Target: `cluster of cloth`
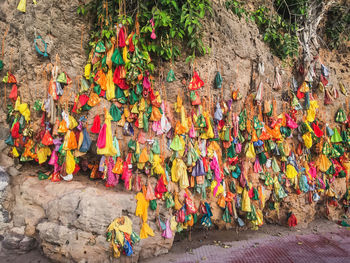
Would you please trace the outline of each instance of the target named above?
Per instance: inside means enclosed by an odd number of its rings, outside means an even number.
[[[70,180],[81,170],[91,169],[91,177],[104,179],[107,187],[115,187],[122,179],[126,190],[135,190],[137,203],[136,213],[142,220],[140,239],[155,235],[148,223],[147,209],[156,210],[159,203],[173,209],[173,216],[169,218],[159,218],[159,226],[164,238],[171,238],[174,231],[180,231],[194,225],[200,216],[202,226],[209,227],[213,224],[211,206],[218,205],[222,210],[222,220],[229,224],[233,220],[241,227],[248,221],[255,228],[263,224],[263,210],[267,201],[273,210],[290,194],[308,194],[310,202],[318,202],[324,195],[327,203],[333,205],[342,199],[344,207],[349,205],[349,192],[343,197],[338,196],[332,188],[332,182],[340,177],[347,177],[350,167],[348,152],[350,145],[350,121],[344,108],[338,109],[333,127],[323,121],[318,114],[319,102],[313,98],[311,72],[306,80],[289,93],[290,108],[277,115],[276,100],[263,100],[263,84],[259,83],[256,94],[248,95],[243,108],[239,111],[233,110],[233,105],[243,97],[236,89],[229,100],[217,100],[215,106],[201,104],[200,91],[205,83],[195,70],[187,86],[191,105],[185,105],[179,94],[173,108],[168,101],[162,100],[160,92],[154,90],[154,79],[149,72],[150,58],[148,52],[140,52],[136,44],[137,35],[134,31],[128,35],[124,26],[117,28],[116,36],[99,40],[91,51],[84,75],[79,81],[79,92],[73,96],[74,101],[70,101],[72,81],[65,72],[61,72],[57,65],[52,66],[47,98],[42,101],[36,101],[33,108],[41,117],[35,131],[30,121],[30,111],[28,105],[21,102],[14,76],[9,72],[3,81],[13,85],[10,97],[12,102],[8,107],[8,121],[11,132],[5,143],[11,146],[11,155],[21,161],[34,161],[52,166],[51,181]],[[122,225],[119,219],[112,223],[108,231],[116,256],[123,249],[127,255],[132,253],[133,235],[130,218],[124,217]],[[94,117],[92,126],[88,127],[87,111],[100,104],[101,100],[110,101],[110,108],[104,110],[103,125],[99,113]],[[123,137],[128,138],[127,153],[123,156],[119,148],[119,144],[112,122],[123,128]],[[99,164],[87,164],[82,161],[81,156],[95,154],[101,157]],[[322,65],[321,83],[327,96],[327,69]],[[215,77],[215,87],[222,90],[222,77],[218,71]],[[172,68],[167,75],[167,82],[176,81]],[[297,220],[291,212],[288,223],[295,225]],[[273,191],[268,201],[265,194],[266,189]],[[156,177],[157,185],[152,185],[150,177]],[[92,152],[92,144],[96,144],[97,152]],[[97,135],[97,141],[92,139],[92,133]],[[141,174],[148,178],[144,184]],[[196,197],[201,200],[198,205]],[[252,180],[254,176],[259,180]]]

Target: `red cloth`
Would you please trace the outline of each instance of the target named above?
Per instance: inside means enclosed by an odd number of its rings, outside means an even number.
[[[301,87],[299,87],[297,91],[297,98],[300,99],[304,98],[305,96],[306,95],[302,92],[300,90]]]
[[[123,26],[119,31],[118,40],[118,46],[122,48],[126,46],[125,37],[125,30]]]
[[[121,76],[121,70],[123,70],[124,65],[119,65],[121,66],[118,66],[115,70],[113,77],[113,82],[119,87],[124,90],[129,89],[129,87],[126,83],[125,79],[123,79],[119,76]]]
[[[17,83],[15,76],[9,72],[8,73],[8,82],[6,83]]]
[[[13,126],[11,132],[11,136],[15,139],[19,138],[19,122],[16,122]]]
[[[50,130],[46,130],[41,142],[43,143],[41,144],[48,146],[53,144],[53,139],[49,131]]]
[[[204,84],[203,80],[201,80],[201,79],[196,71],[194,71],[193,76],[190,83],[188,87],[191,90],[196,90],[202,87]]]
[[[297,224],[297,219],[293,213],[289,216],[288,221],[288,226],[291,227],[295,227]]]
[[[312,123],[312,127],[316,136],[320,138],[321,137],[323,136],[323,133],[322,130],[318,127],[319,126],[314,123]]]
[[[135,51],[135,47],[133,43],[133,39],[134,33],[133,31],[130,35],[129,40],[129,50],[130,52],[134,52]]]
[[[323,85],[326,86],[328,83],[328,81],[321,73],[320,78],[320,79]]]
[[[83,94],[79,96],[79,100],[81,107],[83,106],[88,102],[89,98],[86,94]]]
[[[162,197],[162,194],[166,192],[167,192],[167,188],[166,188],[164,183],[163,178],[161,175],[156,185],[155,190],[155,196],[159,199],[163,198]]]
[[[18,89],[16,84],[13,84],[12,89],[9,95],[9,98],[15,100],[17,99],[18,93]]]
[[[90,130],[93,134],[94,133],[98,134],[100,130],[101,123],[100,116],[98,115],[96,115],[94,119],[93,124]]]
[[[77,105],[75,101],[72,109],[73,114],[74,113],[77,113],[76,109],[77,111]]]

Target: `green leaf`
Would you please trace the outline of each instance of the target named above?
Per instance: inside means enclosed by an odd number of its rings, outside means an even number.
[[[193,27],[191,26],[189,26],[188,29],[189,34],[191,34],[193,30]]]

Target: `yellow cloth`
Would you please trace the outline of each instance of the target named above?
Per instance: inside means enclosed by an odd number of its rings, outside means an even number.
[[[210,116],[208,112],[205,112],[203,115],[205,118],[207,124],[207,128],[206,132],[201,135],[201,138],[204,139],[209,139],[214,138],[214,133],[213,128],[211,124],[211,121]]]
[[[19,5],[18,3],[17,10],[19,10],[21,12],[25,13],[26,11],[26,0],[20,0]]]
[[[176,220],[176,217],[174,216],[172,216],[170,224],[170,227],[172,231],[176,231],[177,230],[177,226],[178,224]]]
[[[67,151],[66,154],[66,173],[68,174],[72,174],[74,172],[75,168],[75,161],[74,157],[71,152],[72,151]]]
[[[131,114],[132,113],[138,114],[139,112],[137,103],[135,103],[132,108],[131,110]]]
[[[318,107],[318,102],[316,100],[312,100],[311,102],[310,100],[310,106],[308,110],[307,111],[307,121],[309,122],[313,122],[315,119],[316,114],[316,110],[317,110],[319,106]]]
[[[86,79],[90,79],[89,78],[91,71],[91,64],[89,63],[87,64],[86,65],[84,69],[84,75]]]
[[[69,116],[69,129],[71,129],[71,130],[78,126],[78,124],[74,117],[70,115]]]
[[[20,96],[18,96],[15,103],[15,108],[14,108],[15,110],[20,112],[24,117],[27,122],[30,121],[30,111],[27,104],[25,103],[21,104],[20,100],[21,102]]]
[[[42,147],[44,148],[40,148],[37,154],[38,158],[39,165],[40,164],[41,164],[45,162],[46,162],[47,158],[51,155],[51,151],[49,147]]]
[[[328,159],[326,155],[322,154],[321,153],[316,161],[316,165],[319,169],[321,172],[325,172],[329,169],[332,164],[330,160]]]
[[[154,236],[154,232],[153,231],[150,227],[145,221],[142,225],[140,232],[140,238],[143,239],[148,238],[148,236]]]
[[[136,195],[137,205],[135,214],[141,218],[143,222],[146,222],[148,218],[148,214],[147,210],[149,205],[149,203],[146,199],[142,192],[140,192]]]
[[[178,158],[173,161],[173,165],[171,171],[172,182],[179,182],[179,185],[181,189],[184,189],[188,187],[189,186],[189,182],[187,172],[187,167],[183,160]]]
[[[177,100],[175,104],[175,111],[179,113],[181,112],[182,104],[182,100],[180,96],[178,94],[177,99]]]
[[[288,164],[287,166],[286,173],[287,178],[292,179],[296,177],[298,173],[293,165]]]
[[[154,236],[154,232],[153,231],[146,222],[148,218],[148,209],[149,203],[142,192],[139,192],[136,196],[137,201],[137,205],[135,214],[141,218],[143,223],[141,229],[140,234],[140,238],[142,239],[147,238],[150,234],[150,236]]]
[[[148,148],[144,147],[140,155],[138,162],[142,163],[146,163],[149,159],[148,152],[147,154],[147,149]]]
[[[125,216],[122,216],[124,217],[114,219],[114,220],[109,226],[107,229],[107,233],[112,231],[112,236],[111,241],[115,257],[119,257],[120,256],[120,252],[118,247],[117,244],[115,244],[114,240],[118,240],[117,241],[122,247],[124,244],[124,233],[131,235],[132,233],[132,222],[129,217]]]
[[[186,115],[185,111],[185,107],[183,105],[181,108],[181,124],[184,129],[184,133],[188,133],[189,129],[188,121]]]
[[[132,231],[132,222],[130,218],[126,216],[121,217],[124,219],[124,224],[123,224],[118,223],[121,221],[120,218],[116,218],[109,226],[107,230],[108,232],[114,230],[116,230],[124,232],[130,235],[131,235]]]
[[[254,146],[252,142],[250,142],[248,146],[247,152],[246,153],[246,157],[248,158],[252,158],[253,160],[256,156]]]
[[[139,103],[138,108],[139,106],[138,110],[142,112],[146,111],[145,110],[146,105],[145,101],[146,100],[142,97]]]
[[[112,136],[111,123],[112,117],[106,110],[105,115],[106,133],[106,143],[104,148],[98,148],[97,150],[97,154],[102,155],[111,156],[115,156],[117,153],[117,151],[113,145],[113,140]]]
[[[305,133],[302,137],[304,141],[305,146],[309,149],[310,148],[312,147],[312,136],[310,132],[306,132],[308,133]]]
[[[171,170],[171,180],[176,183],[178,182],[179,178],[177,171],[177,159],[174,159]]]
[[[215,197],[216,197],[223,193],[224,191],[224,189],[222,185],[220,184],[217,189],[217,191]],[[217,185],[217,181],[215,180],[213,180],[210,187],[211,189],[212,195],[213,193],[213,192],[215,188]]]
[[[15,158],[19,157],[19,154],[16,148],[17,147],[13,147],[12,149],[12,153]]]
[[[126,45],[123,49],[122,55],[123,57],[123,61],[126,63],[124,64],[128,64],[130,61],[127,56],[128,55],[128,51]]]
[[[248,192],[246,188],[244,188],[243,191],[242,196],[241,207],[242,211],[247,212],[251,212],[251,202]]]
[[[111,100],[111,99],[115,98],[115,85],[113,81],[113,76],[112,69],[109,69],[107,75],[107,85],[106,96],[107,100]]]
[[[163,175],[165,173],[164,169],[161,164],[162,161],[159,155],[157,154],[153,155],[153,157],[152,168],[154,173],[159,175]]]

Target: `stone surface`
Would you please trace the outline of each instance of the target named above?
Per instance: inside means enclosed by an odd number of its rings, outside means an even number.
[[[25,234],[27,238],[36,236],[45,254],[51,259],[63,262],[78,262],[82,260],[89,262],[119,262],[113,259],[110,245],[105,239],[105,231],[114,218],[126,215],[133,220],[133,230],[139,233],[140,229],[140,219],[135,216],[136,202],[134,192],[125,192],[120,188],[117,192],[101,184],[91,185],[91,181],[81,176],[77,177],[79,181],[53,183],[49,180],[40,181],[36,178],[23,174],[16,178],[16,185],[15,192],[16,198],[13,210],[13,222],[19,233]],[[162,239],[156,223],[157,218],[155,212],[150,212],[148,221],[156,236],[143,240],[134,246],[135,255],[128,262],[137,262],[138,258],[144,258],[168,252],[172,245],[173,239]],[[162,207],[158,210],[162,216],[169,217],[169,211]],[[10,239],[12,247],[20,247],[19,241]],[[32,245],[28,239],[27,248]],[[122,257],[122,263],[127,259]]]
[[[12,176],[17,176],[21,173],[14,167],[9,167],[7,170],[8,174]]]
[[[4,150],[5,150],[7,146],[4,140],[5,139],[1,139],[0,137],[0,152],[4,152]],[[6,129],[5,131],[7,132],[7,136],[8,135],[8,131]]]
[[[5,168],[3,169],[7,169],[13,166],[14,166],[14,159],[10,157],[3,152],[1,153],[0,154],[0,167]]]
[[[0,234],[3,234],[5,230],[6,229],[10,226],[12,225],[10,224],[11,218],[10,213],[5,205],[6,206],[7,199],[10,194],[9,195],[10,188],[9,183],[10,185],[10,178],[8,174],[0,167]]]

